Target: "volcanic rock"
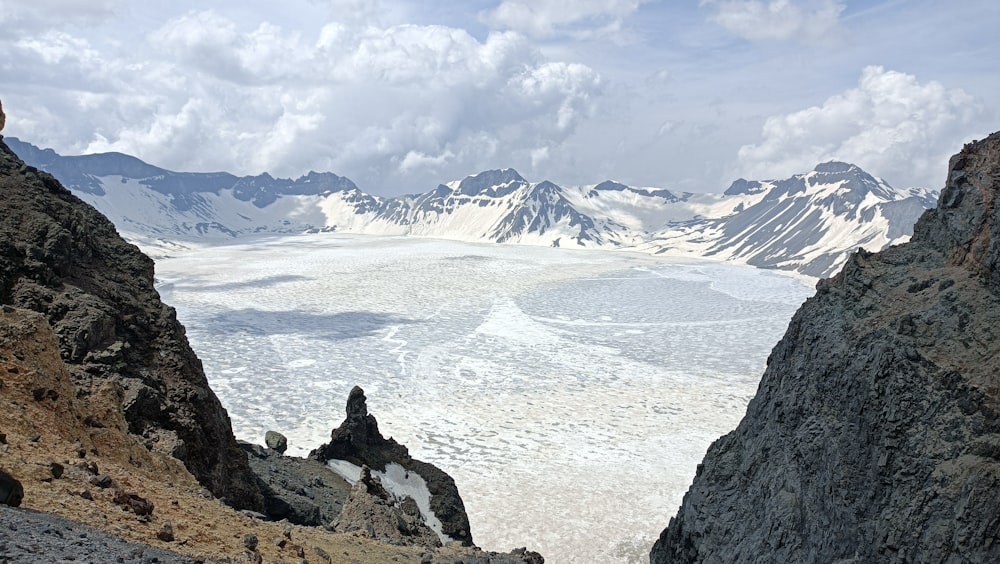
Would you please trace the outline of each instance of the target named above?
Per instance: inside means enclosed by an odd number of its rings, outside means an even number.
[[[279,432],[269,430],[265,434],[265,443],[267,447],[276,451],[280,454],[283,454],[287,449],[287,438]]]
[[[1,132],[4,128],[5,124],[5,115],[2,108],[2,102],[0,102],[0,130]]]
[[[209,387],[200,362],[191,349],[173,308],[163,304],[153,286],[153,262],[119,236],[111,222],[66,190],[54,177],[26,165],[0,140],[0,302],[43,313],[54,330],[78,396],[85,396],[105,383],[121,389],[129,431],[137,435],[176,436],[176,442],[165,441],[172,455],[181,455],[188,470],[216,495],[238,508],[261,509],[261,499],[244,456],[236,444],[227,413]],[[40,402],[57,399],[43,389]]]
[[[250,443],[240,442],[240,446],[247,452],[250,466],[264,499],[264,512],[271,521],[285,519],[294,524],[310,526],[323,526],[341,513],[352,486],[326,465],[316,460],[280,455],[272,449],[266,449]]]
[[[650,562],[1000,562],[1000,324],[1000,208],[1000,135],[967,145],[953,159],[937,209],[926,212],[916,224],[911,242],[874,254],[858,251],[836,277],[819,283],[816,294],[801,307],[770,357],[758,391],[739,427],[711,445],[679,510],[652,549]]]
[[[347,502],[341,514],[333,523],[331,528],[337,532],[363,531],[371,537],[396,544],[426,546],[433,547],[442,545],[438,535],[421,520],[419,512],[411,498],[398,499],[385,489],[378,477],[373,477],[370,469],[363,465],[360,478],[353,487]],[[404,507],[410,508],[405,512]]]
[[[127,492],[118,488],[114,493],[113,501],[123,509],[131,512],[139,516],[144,516],[151,515],[154,510],[154,506],[152,502],[136,494]]]
[[[24,493],[22,485],[17,479],[0,469],[0,504],[7,505],[13,507],[19,507],[23,498]]]
[[[364,391],[356,385],[350,392],[347,404],[345,421],[331,432],[331,441],[310,453],[310,458],[323,462],[333,459],[344,460],[359,466],[364,466],[384,472],[387,465],[395,463],[410,472],[415,472],[425,481],[430,494],[430,508],[441,522],[443,534],[467,546],[474,546],[465,507],[453,478],[434,465],[414,459],[409,454],[408,449],[391,438],[385,439],[379,431],[375,417],[368,413]]]

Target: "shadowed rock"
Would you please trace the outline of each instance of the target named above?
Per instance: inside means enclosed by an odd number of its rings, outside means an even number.
[[[678,512],[652,549],[650,562],[1000,562],[1000,300],[1000,209],[1000,133],[969,145],[951,160],[947,183],[937,209],[926,212],[916,224],[911,242],[875,254],[858,251],[836,277],[819,283],[816,294],[801,307],[770,356],[757,393],[737,429],[716,441],[709,449]]]
[[[279,455],[275,450],[240,441],[240,445],[247,454],[251,469],[264,498],[264,514],[271,520],[287,519],[291,523],[310,526],[325,526],[340,513],[351,489],[351,485],[326,465],[310,459]]]
[[[333,459],[345,460],[359,466],[366,466],[384,472],[387,465],[393,463],[398,464],[406,470],[417,473],[424,480],[431,495],[430,508],[441,522],[444,534],[464,545],[471,546],[473,541],[465,508],[454,481],[448,474],[431,464],[414,459],[409,454],[407,448],[399,444],[391,438],[385,439],[379,431],[375,417],[368,413],[364,391],[356,386],[351,390],[347,403],[345,422],[331,432],[331,441],[310,453],[310,458],[324,462]]]
[[[12,476],[1,470],[0,471],[0,504],[7,505],[13,507],[19,507],[24,495],[22,484]]]
[[[363,465],[359,480],[353,487],[341,514],[331,523],[331,528],[337,532],[363,531],[370,537],[396,544],[426,546],[442,546],[438,535],[423,522],[415,502],[410,498],[398,499],[385,489],[378,478],[371,475],[371,470]]]
[[[56,179],[25,164],[0,140],[0,302],[39,312],[45,315],[59,339],[60,351],[80,396],[106,381],[122,390],[124,413],[131,433],[147,437],[152,446],[182,460],[190,472],[216,495],[237,508],[260,509],[261,499],[243,453],[236,444],[227,413],[209,387],[200,362],[191,349],[173,308],[162,303],[153,285],[153,262],[134,246],[123,241],[110,221],[65,189]]]

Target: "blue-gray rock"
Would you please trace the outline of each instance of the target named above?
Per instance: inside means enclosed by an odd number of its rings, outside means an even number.
[[[937,209],[925,212],[915,227],[911,242],[877,253],[857,252],[836,277],[818,284],[817,293],[795,314],[786,333],[771,354],[758,391],[739,427],[711,445],[679,510],[651,549],[651,563],[757,562],[1000,562],[1000,255],[1000,135],[967,145],[953,160]]]
[[[276,451],[280,454],[283,454],[287,448],[287,438],[279,432],[269,430],[265,434],[265,443],[267,447]]]

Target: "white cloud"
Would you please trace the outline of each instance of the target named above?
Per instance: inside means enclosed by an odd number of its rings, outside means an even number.
[[[764,124],[761,143],[740,147],[739,159],[742,174],[750,178],[780,178],[812,169],[819,162],[839,160],[853,163],[899,187],[914,186],[938,187],[949,156],[969,140],[968,135],[988,122],[982,103],[960,89],[948,89],[936,81],[921,83],[914,76],[873,66],[864,69],[857,87],[829,98],[823,104],[785,115],[769,117]]]
[[[449,150],[447,150],[440,154],[435,156],[429,155],[419,151],[410,150],[403,158],[398,167],[400,172],[407,173],[422,168],[427,168],[432,170],[436,170],[442,165],[453,159],[455,155]]]
[[[91,64],[99,58],[97,53],[90,45],[88,41],[60,31],[48,31],[39,37],[27,38],[17,41],[15,45],[24,50],[35,54],[40,57],[45,64],[50,65],[57,64],[69,59],[73,60],[79,64]]]
[[[241,83],[254,83],[271,82],[286,79],[297,71],[303,70],[301,65],[305,62],[302,54],[308,51],[309,45],[304,45],[297,34],[284,34],[281,29],[268,23],[262,23],[251,33],[242,32],[234,22],[212,11],[190,12],[168,22],[151,36],[152,44],[163,52],[173,55],[178,62],[219,78]]]
[[[106,18],[123,10],[125,6],[125,0],[90,0],[83,2],[76,0],[0,0],[0,23],[22,26],[48,26],[70,22],[91,22]]]
[[[838,27],[840,15],[845,7],[844,3],[838,0],[701,0],[699,5],[710,7],[713,11],[708,20],[720,25],[736,35],[752,41],[781,40],[796,38],[808,41],[820,40]]]
[[[60,140],[82,152],[121,151],[174,170],[226,170],[239,174],[271,173],[294,176],[310,169],[335,171],[376,192],[415,191],[489,167],[518,165],[526,175],[538,160],[533,148],[558,146],[591,114],[604,88],[600,74],[583,64],[549,61],[517,32],[494,32],[479,40],[463,30],[444,26],[401,25],[384,27],[327,23],[310,39],[270,23],[239,23],[215,11],[196,11],[171,19],[149,35],[152,49],[131,57],[133,46],[95,45],[65,32],[53,32],[7,44],[7,54],[34,82],[77,74],[73,88],[53,88],[48,113],[28,114],[19,110],[31,96],[30,88],[12,95],[10,123],[21,137]],[[59,113],[83,119],[75,133],[59,128]]]
[[[547,37],[562,33],[579,34],[605,34],[619,31],[624,19],[650,0],[577,0],[571,3],[559,0],[505,0],[493,10],[481,14],[481,19],[490,25],[500,28],[510,29],[536,37]]]

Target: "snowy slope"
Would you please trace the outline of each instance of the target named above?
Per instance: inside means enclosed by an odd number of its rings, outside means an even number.
[[[829,162],[817,166],[813,171],[784,180],[763,182],[738,180],[725,193],[725,198],[758,197],[756,201],[742,201],[733,214],[665,230],[643,246],[647,251],[666,252],[680,249],[698,255],[742,262],[758,267],[791,270],[815,277],[828,276],[837,271],[850,253],[861,247],[874,251],[908,240],[917,217],[936,202],[936,193],[924,190],[899,191],[853,165],[837,162]]]
[[[441,185],[423,194],[386,198],[366,194],[348,179],[329,173],[311,173],[295,180],[262,175],[242,178],[225,173],[177,173],[151,166],[131,156],[115,153],[67,157],[7,137],[6,143],[28,163],[51,172],[73,191],[108,216],[127,237],[148,248],[216,242],[254,233],[290,233],[333,231],[378,235],[438,237],[466,241],[586,248],[625,249],[680,256],[700,256],[823,277],[836,273],[849,253],[861,246],[873,251],[907,240],[918,216],[936,201],[936,193],[924,190],[899,191],[850,164],[833,162],[821,164],[813,171],[784,180],[759,181],[737,180],[722,194],[673,193],[665,189],[632,187],[609,180],[595,185],[563,187],[548,181],[531,183],[512,169],[492,170]]]

